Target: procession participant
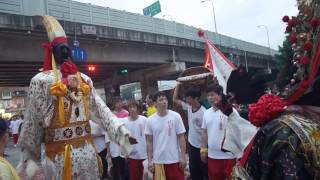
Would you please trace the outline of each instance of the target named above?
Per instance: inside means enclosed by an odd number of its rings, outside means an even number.
[[[94,148],[90,130],[89,120],[90,118],[106,130],[111,140],[118,142],[125,153],[129,153],[131,148],[131,144],[136,142],[130,136],[130,132],[124,127],[123,123],[117,121],[117,119],[96,92],[91,79],[87,76],[79,72],[76,66],[72,61],[70,48],[68,47],[67,40],[65,33],[58,21],[54,18],[50,16],[43,16],[43,22],[45,27],[48,32],[50,42],[43,45],[45,49],[45,59],[43,70],[31,79],[28,97],[28,104],[24,114],[25,118],[18,144],[20,145],[22,154],[18,167],[20,171],[26,170],[29,177],[33,177],[38,168],[35,162],[41,158],[41,162],[46,178],[51,179],[62,179],[66,180],[71,179],[75,180],[80,179],[95,180],[100,178],[101,161]]]
[[[203,138],[203,144],[201,148],[201,157],[204,162],[208,161],[208,180],[222,180],[229,179],[233,167],[236,163],[237,156],[230,152],[225,152],[221,149],[224,139],[225,133],[229,131],[227,128],[227,124],[229,123],[227,119],[228,117],[222,113],[220,109],[218,109],[222,101],[222,97],[223,91],[222,87],[217,84],[208,87],[207,92],[207,96],[208,100],[212,107],[204,112],[202,128],[204,129]],[[255,133],[255,131],[252,132]]]
[[[183,110],[187,111],[189,129],[188,134],[188,143],[189,147],[188,151],[189,155],[189,167],[192,179],[197,179],[201,180],[205,178],[206,180],[208,175],[207,170],[207,164],[201,161],[200,153],[200,149],[202,141],[202,135],[203,131],[201,127],[203,120],[203,115],[206,110],[200,103],[201,92],[197,90],[190,89],[190,90],[186,92],[185,96],[186,102],[182,100],[178,99],[178,94],[181,84],[178,82],[173,95],[173,102],[181,106]]]
[[[154,176],[156,180],[160,180],[164,179],[169,180],[184,180],[184,169],[186,165],[186,159],[185,154],[186,148],[184,136],[185,130],[181,117],[178,113],[168,109],[168,99],[165,93],[161,92],[157,92],[152,99],[155,101],[158,112],[149,117],[146,124],[146,128],[145,132],[147,143],[147,147],[148,165],[150,171],[154,172]]]
[[[111,141],[110,144],[110,150],[112,161],[112,178],[115,180],[121,179],[122,180],[128,180],[129,178],[129,174],[128,165],[121,151],[121,149],[118,143]],[[124,119],[128,117],[129,113],[128,111],[123,108],[124,105],[121,97],[115,97],[113,100],[113,113],[118,117],[118,121],[121,121],[124,125]]]
[[[136,139],[138,143],[134,145],[133,146],[131,153],[127,156],[127,160],[129,168],[130,179],[133,180],[142,180],[143,178],[143,172],[144,168],[143,166],[143,162],[147,157],[146,146],[146,142],[144,133],[145,129],[145,126],[147,122],[147,118],[143,116],[139,115],[138,103],[134,100],[132,100],[128,102],[129,117],[126,118],[124,122],[126,127],[130,131],[132,136]]]

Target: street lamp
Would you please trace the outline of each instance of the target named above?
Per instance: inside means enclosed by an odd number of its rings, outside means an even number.
[[[168,14],[166,14],[162,15],[163,18],[168,17],[169,17],[172,22],[173,20],[172,16]]]
[[[218,35],[218,32],[217,28],[216,21],[215,13],[214,4],[213,0],[202,0],[201,3],[202,3],[210,1],[212,6],[213,13],[214,19],[215,32],[219,37],[219,42],[220,44],[219,45],[221,46],[221,37],[219,33]]]
[[[266,31],[267,37],[267,39],[269,51],[270,58],[272,59],[271,50],[269,36],[269,31],[267,26],[265,25],[258,25],[257,27],[259,28],[264,27]],[[271,73],[271,70],[269,64],[269,60],[267,60],[267,63],[268,73]]]

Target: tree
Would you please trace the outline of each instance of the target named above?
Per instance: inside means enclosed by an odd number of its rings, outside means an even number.
[[[287,37],[285,41],[284,41],[282,46],[279,46],[279,54],[274,55],[276,56],[276,57],[279,61],[278,63],[280,71],[279,72],[275,81],[276,86],[280,89],[282,89],[289,83],[293,73],[295,72],[295,67],[291,64],[292,62],[291,61],[293,57],[294,53],[292,48],[291,47],[290,42],[289,44]]]

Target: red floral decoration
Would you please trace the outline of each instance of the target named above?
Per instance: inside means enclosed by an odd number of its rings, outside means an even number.
[[[292,19],[288,21],[288,26],[293,27],[295,27],[297,25],[297,21],[294,19]]]
[[[272,94],[266,94],[261,97],[256,104],[253,104],[249,105],[249,119],[251,123],[258,127],[262,126],[271,120],[279,116],[285,110],[286,104],[282,101],[280,97]]]
[[[283,17],[282,20],[284,22],[289,22],[290,19],[289,16],[288,17],[287,15]]]
[[[289,43],[293,44],[297,42],[297,36],[293,34],[291,34],[288,38]]]
[[[69,75],[76,74],[78,72],[78,68],[77,67],[74,63],[70,61],[68,61],[64,62],[61,66],[61,69],[62,77],[65,78]]]
[[[310,57],[304,56],[299,60],[300,64],[306,65],[307,63],[308,65],[309,59],[309,58]]]
[[[303,45],[304,50],[309,51],[311,51],[313,47],[313,43],[311,41],[307,41],[306,43],[305,41],[304,47]]]
[[[204,35],[204,31],[200,29],[198,32],[198,36],[201,37],[205,36]]]
[[[320,19],[319,18],[315,18],[315,16],[310,22],[311,26],[315,28],[319,26],[320,24]]]

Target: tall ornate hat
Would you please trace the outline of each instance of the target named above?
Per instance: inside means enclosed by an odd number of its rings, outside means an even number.
[[[45,57],[44,61],[43,68],[44,71],[51,70],[52,68],[52,55],[54,47],[58,46],[60,44],[65,44],[67,47],[67,40],[65,32],[60,24],[55,18],[51,16],[46,15],[44,16],[43,17],[43,23],[46,29],[48,35],[49,41],[48,43],[45,43],[41,46],[45,49]]]

